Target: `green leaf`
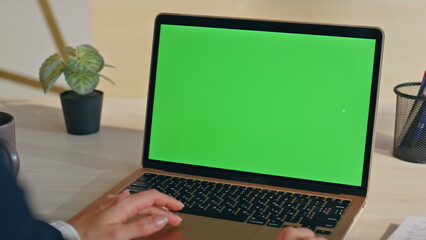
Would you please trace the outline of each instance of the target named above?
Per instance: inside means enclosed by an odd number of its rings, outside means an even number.
[[[115,85],[115,82],[113,81],[109,78],[103,75],[99,74],[98,73],[99,76],[110,82],[114,85]]]
[[[76,50],[79,51],[90,51],[98,53],[98,50],[91,46],[92,45],[87,44],[84,44],[77,46]]]
[[[84,73],[76,71],[72,68],[68,66],[65,66],[64,71],[65,79],[70,87],[71,87],[73,91],[77,92],[78,94],[83,95],[87,94],[93,91],[96,87],[99,81],[99,77],[97,73]]]
[[[76,53],[74,48],[69,46],[67,46],[66,45],[65,50],[68,54],[70,57],[76,57]]]
[[[39,70],[39,79],[45,93],[51,88],[62,73],[64,68],[64,65],[59,54],[53,54],[43,62]]]
[[[84,73],[97,73],[101,71],[104,65],[104,61],[102,56],[100,55],[96,49],[89,45],[79,45],[75,50],[75,54],[73,57],[72,55],[68,58],[67,62],[70,67],[71,67],[76,71]]]
[[[104,64],[104,67],[116,68],[118,67],[112,66],[114,65]]]

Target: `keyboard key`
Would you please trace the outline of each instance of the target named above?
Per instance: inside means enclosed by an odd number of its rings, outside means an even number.
[[[299,211],[296,216],[303,218],[306,218],[311,219],[313,217],[314,213],[315,212],[313,212],[302,210],[303,211]]]
[[[331,209],[331,212],[330,210],[329,215],[334,217],[338,217],[342,216],[345,210],[344,209],[334,208],[335,209]]]
[[[247,222],[253,224],[261,225],[265,225],[266,223],[266,219],[260,218],[251,217]]]
[[[289,216],[297,215],[296,214],[297,212],[298,211],[292,208],[288,208],[286,209],[285,209],[281,212]]]
[[[340,220],[340,216],[327,216],[329,217],[324,217],[325,221],[326,220],[337,222]]]
[[[150,180],[146,177],[145,176],[141,176],[141,177],[136,180],[136,181],[147,182]]]
[[[331,231],[321,230],[316,230],[315,233],[325,235],[330,235],[331,233]]]
[[[247,220],[248,216],[236,214],[224,214],[219,218],[226,220],[241,222],[245,222]]]
[[[252,211],[243,209],[240,209],[239,213],[237,214],[248,217],[249,216],[252,214]]]
[[[267,225],[268,226],[272,227],[276,227],[278,228],[282,226],[284,221],[279,221],[281,220],[273,219],[275,220],[270,220]]]
[[[326,219],[316,217],[316,218],[311,219],[305,218],[299,222],[303,225],[308,225],[324,227],[329,228],[335,228],[337,221],[331,220],[330,219],[324,220]]]
[[[298,223],[301,219],[301,217],[292,215],[287,215],[287,216],[284,220],[285,222]]]
[[[262,212],[267,209],[268,206],[260,205],[255,205],[253,209],[258,211],[261,212]]]
[[[328,214],[331,209],[327,207],[321,207],[317,209],[317,212],[320,213],[324,214]]]
[[[153,178],[157,176],[157,174],[149,173],[145,173],[141,176],[144,178],[152,179]]]
[[[271,207],[270,207],[268,211],[275,214],[279,214],[282,210],[282,208],[273,206]]]
[[[268,218],[269,219],[271,220],[284,221],[284,220],[286,216],[285,214],[281,213],[279,214],[271,213]]]
[[[130,185],[133,186],[143,188],[148,188],[149,186],[149,184],[145,182],[137,181],[134,182]]]
[[[329,228],[335,228],[336,224],[336,222],[330,221],[323,221],[325,222],[321,222],[323,223],[318,225],[319,226]]]
[[[147,188],[145,188],[133,186],[129,186],[128,188],[131,193],[134,193],[141,192],[149,189]]]
[[[266,219],[268,217],[269,213],[260,211],[256,211],[253,215],[252,217],[258,219]]]
[[[231,207],[226,207],[222,209],[222,213],[227,214],[235,215],[237,213],[238,209]]]
[[[321,207],[323,206],[325,202],[323,200],[313,199],[309,204],[313,206]]]
[[[308,228],[312,230],[312,231],[316,231],[315,230],[317,226],[314,224],[303,224],[302,227]]]

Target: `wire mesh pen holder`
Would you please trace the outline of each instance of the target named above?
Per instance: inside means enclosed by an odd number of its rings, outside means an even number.
[[[394,140],[393,153],[394,156],[402,160],[417,163],[426,163],[426,96],[418,96],[420,84],[419,82],[415,82],[411,83],[406,83],[398,85],[393,89],[397,96]]]

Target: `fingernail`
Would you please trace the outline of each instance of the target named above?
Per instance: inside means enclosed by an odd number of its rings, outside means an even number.
[[[161,215],[157,215],[159,216],[154,216],[153,219],[154,222],[157,227],[159,227],[165,225],[168,221],[168,220],[167,216]]]
[[[175,216],[178,220],[179,222],[183,220],[182,219],[180,216],[176,215]]]

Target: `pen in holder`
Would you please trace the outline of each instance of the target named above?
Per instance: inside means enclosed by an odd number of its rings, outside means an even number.
[[[396,111],[395,126],[394,145],[393,152],[394,156],[402,160],[418,163],[426,163],[426,96],[419,94],[419,90],[421,83],[417,82],[412,83],[406,83],[398,85],[393,89],[397,96]]]

